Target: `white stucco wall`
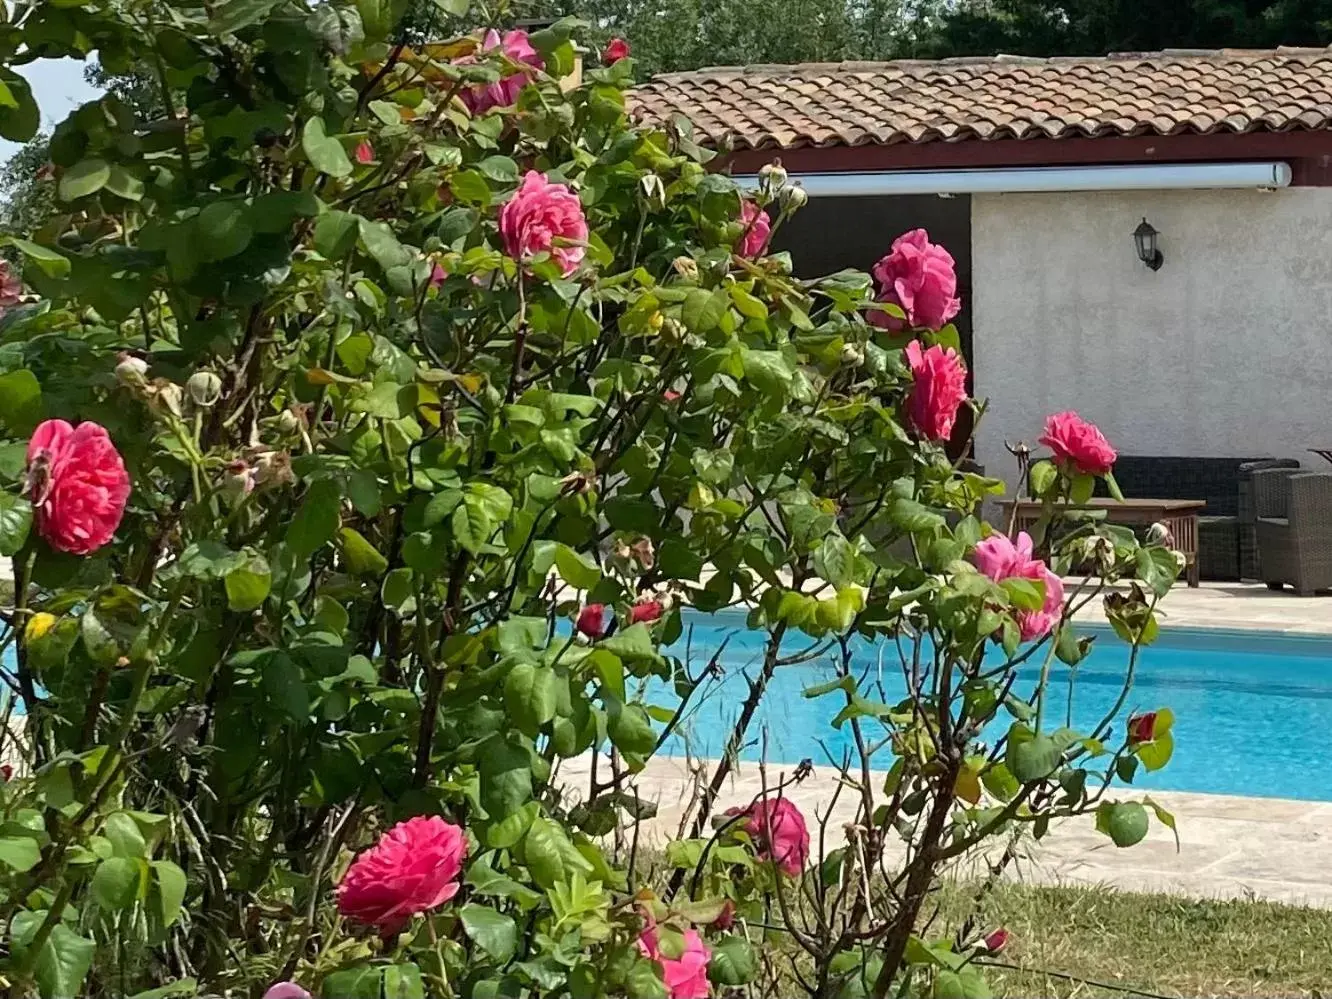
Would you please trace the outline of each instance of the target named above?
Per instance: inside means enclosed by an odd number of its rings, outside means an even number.
[[[977,456],[991,472],[1010,479],[1015,469],[1002,441],[1023,439],[1034,446],[1046,413],[1071,408],[1097,423],[1122,453],[1221,456],[1270,455],[1299,458],[1318,467],[1323,461],[1304,450],[1312,446],[1332,447],[1332,188],[1297,188],[1276,192],[1223,191],[973,196],[972,204],[973,274],[972,301],[976,393],[991,402],[977,436]],[[1157,229],[1165,266],[1154,274],[1136,259],[1131,233],[1145,215]]]

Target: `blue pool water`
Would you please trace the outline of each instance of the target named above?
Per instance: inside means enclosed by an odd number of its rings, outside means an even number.
[[[1163,770],[1148,774],[1140,769],[1134,787],[1332,801],[1332,769],[1320,764],[1321,748],[1332,729],[1332,637],[1294,637],[1275,633],[1169,629],[1141,653],[1137,677],[1112,740],[1118,742],[1127,713],[1169,707],[1175,714],[1173,758]],[[832,729],[830,721],[842,705],[840,692],[807,700],[802,689],[836,677],[829,663],[817,662],[777,669],[742,756],[753,761],[761,755],[760,735],[765,734],[768,760],[788,764],[807,758],[824,765],[851,747],[850,725]],[[742,616],[725,613],[693,619],[691,670],[698,672],[726,635],[733,635],[721,662],[726,677],[701,689],[678,735],[667,742],[667,753],[718,756],[746,695],[745,672],[755,676],[761,662],[763,633],[746,633]],[[1090,629],[1098,637],[1092,652],[1076,670],[1072,727],[1087,734],[1119,696],[1129,648],[1108,630]],[[1052,668],[1052,697],[1047,703],[1047,717],[1056,727],[1065,723],[1070,670],[1056,660]],[[905,695],[894,646],[885,647],[882,672],[890,704]],[[1028,695],[1040,673],[1040,658],[1024,665],[1016,691]],[[868,669],[878,661],[878,648],[864,641],[857,648],[857,666]],[[1013,720],[1001,710],[998,725],[984,734],[988,740],[998,737]],[[810,643],[798,635],[783,646],[794,652]],[[683,657],[686,643],[683,637],[671,651]],[[882,732],[873,722],[867,731]]]

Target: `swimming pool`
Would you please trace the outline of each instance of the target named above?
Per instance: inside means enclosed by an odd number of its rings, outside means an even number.
[[[1169,706],[1175,714],[1173,758],[1162,771],[1137,774],[1134,787],[1332,801],[1332,769],[1319,764],[1320,745],[1332,728],[1332,637],[1309,637],[1260,632],[1168,628],[1141,654],[1136,681],[1125,707],[1131,712]],[[837,757],[850,745],[850,726],[834,730],[829,723],[840,706],[840,695],[805,700],[802,690],[836,675],[828,665],[814,663],[777,669],[765,701],[750,728],[745,759],[760,757],[759,732],[766,732],[768,759],[787,764],[810,758],[818,765],[830,762],[819,740]],[[721,661],[726,678],[709,686],[703,699],[664,748],[667,753],[718,756],[748,690],[742,672],[755,673],[761,661],[763,633],[745,632],[742,616],[723,613],[693,618],[693,668],[696,672],[726,635],[735,633]],[[1109,708],[1120,690],[1128,648],[1107,629],[1082,628],[1099,636],[1091,654],[1077,667],[1073,727],[1087,733]],[[1063,724],[1070,670],[1056,661],[1052,671],[1054,725]],[[1038,658],[1021,669],[1018,692],[1030,692],[1040,673]],[[861,642],[856,661],[866,667],[878,660],[875,646]],[[985,732],[989,739],[1005,730],[1011,719],[1002,711],[998,730]],[[885,678],[893,679],[896,660],[885,655]],[[898,674],[896,688],[888,686],[890,698],[905,694]],[[799,636],[786,644],[801,649],[809,640]],[[683,656],[683,638],[671,651]]]

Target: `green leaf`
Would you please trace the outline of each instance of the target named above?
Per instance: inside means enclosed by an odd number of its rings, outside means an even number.
[[[42,419],[43,409],[41,387],[34,374],[25,368],[0,374],[0,419],[13,436],[27,437]]]
[[[1063,757],[1056,743],[1046,735],[1034,736],[1026,729],[1015,724],[1010,732],[1006,758],[1006,764],[1013,777],[1022,784],[1043,779],[1053,773]],[[1015,738],[1013,733],[1022,733],[1026,738]]]
[[[147,853],[147,845],[140,827],[133,817],[125,812],[117,812],[108,816],[101,833],[111,844],[115,856],[136,859],[145,857]]]
[[[199,259],[206,261],[216,261],[223,260],[241,253],[249,244],[253,235],[253,230],[248,219],[246,205],[236,200],[220,200],[207,205],[199,214],[195,222],[199,243],[198,247]]]
[[[742,368],[745,379],[764,395],[784,400],[788,395],[794,375],[794,370],[783,354],[778,351],[762,351],[745,349],[742,354]]]
[[[28,948],[35,938],[47,914],[46,910],[18,912],[11,923],[12,945],[14,953],[31,971],[36,981],[40,995],[44,997],[72,997],[82,995],[82,984],[90,968],[96,948],[94,941],[82,937],[58,921],[36,955],[28,954]]]
[[[1044,497],[1056,485],[1058,478],[1058,470],[1050,460],[1041,460],[1032,465],[1029,472],[1029,481],[1032,494],[1037,497]]]
[[[52,249],[30,241],[10,237],[5,242],[13,246],[36,265],[47,277],[58,280],[67,277],[71,270],[71,262],[68,257]]]
[[[40,861],[40,846],[36,840],[25,836],[0,836],[0,862],[17,872],[26,872]]]
[[[169,861],[160,860],[151,862],[150,866],[153,872],[155,885],[152,898],[157,907],[163,926],[170,926],[181,917],[187,886],[187,880],[184,871],[175,864]]]
[[[324,3],[314,9],[306,19],[306,24],[311,33],[321,40],[337,55],[344,56],[364,41],[365,35],[360,13],[353,8],[336,6],[331,3]]]
[[[555,551],[555,564],[560,576],[572,587],[582,590],[590,590],[602,579],[602,573],[590,556],[579,554],[565,544],[557,544]]]
[[[302,147],[311,164],[319,171],[335,178],[348,177],[354,168],[341,143],[337,139],[327,135],[325,123],[322,118],[316,115],[307,121],[302,131]]]
[[[757,964],[752,945],[741,935],[728,935],[712,943],[712,954],[707,970],[709,979],[715,984],[730,987],[742,986],[754,980],[757,972]]]
[[[507,519],[512,509],[512,499],[504,489],[484,483],[469,483],[461,504],[455,509],[452,517],[451,524],[455,538],[463,547],[476,554],[485,546],[498,526]]]
[[[717,327],[730,304],[730,296],[724,288],[710,291],[694,287],[686,296],[681,313],[682,322],[690,330],[697,333],[706,333]]]
[[[408,614],[407,605],[409,600],[414,600],[413,575],[413,570],[406,568],[397,568],[386,574],[382,585],[381,596],[384,606],[402,615]]]
[[[609,737],[615,746],[624,752],[644,756],[651,753],[655,748],[657,737],[646,710],[640,704],[626,704],[611,709],[607,729]]]
[[[39,129],[41,120],[40,111],[26,79],[6,68],[0,70],[0,80],[6,88],[11,99],[0,106],[0,137],[16,143],[26,143],[34,137]]]
[[[557,678],[553,669],[528,663],[519,663],[513,667],[505,681],[504,694],[505,707],[516,726],[528,735],[535,735],[539,728],[554,717],[557,703]]]
[[[486,739],[477,749],[477,765],[480,777],[480,796],[482,805],[492,821],[497,822],[519,810],[532,797],[531,755],[524,747],[516,743],[517,735],[507,738],[497,734]]]
[[[517,184],[519,177],[519,166],[511,157],[500,155],[492,155],[481,160],[477,165],[477,169],[489,179],[503,184]]]
[[[32,524],[33,514],[31,503],[24,497],[5,492],[0,492],[0,556],[13,556],[23,545],[27,539]]]
[[[213,12],[208,26],[211,33],[215,35],[232,34],[265,19],[280,0],[227,0],[227,2],[212,8]]]
[[[1098,806],[1096,813],[1096,830],[1109,836],[1116,846],[1123,848],[1135,845],[1147,835],[1149,821],[1146,810],[1141,803],[1134,801],[1128,802],[1104,802]]]
[[[481,905],[467,904],[460,909],[459,915],[467,936],[483,950],[502,965],[514,955],[517,944],[517,926],[512,918]]]
[[[192,978],[185,978],[174,982],[132,995],[127,999],[172,999],[179,996],[196,997],[200,991],[196,979]]]
[[[449,181],[449,187],[455,199],[464,204],[473,204],[487,207],[491,201],[491,189],[484,175],[474,168],[457,172]]]
[[[1174,815],[1149,797],[1145,797],[1143,803],[1153,811],[1159,821],[1172,831],[1174,836],[1177,852],[1180,848],[1180,840]]]
[[[579,853],[560,824],[543,816],[536,816],[522,841],[522,855],[535,883],[547,890],[565,880],[569,873],[575,870],[589,871],[592,867]]]
[[[979,969],[974,966],[965,966],[956,970],[942,969],[936,972],[932,993],[933,999],[990,999],[992,994]]]
[[[334,537],[339,525],[339,507],[340,499],[336,485],[331,480],[318,480],[310,486],[304,501],[293,518],[288,530],[286,543],[298,560],[307,559]]]
[[[1159,770],[1166,766],[1173,754],[1173,735],[1167,731],[1158,736],[1149,742],[1142,743],[1134,747],[1134,752],[1145,768],[1149,771]]]
[[[1020,784],[1003,762],[996,762],[985,769],[981,775],[981,782],[989,793],[998,800],[1007,802],[1016,796],[1020,790]]]
[[[354,575],[376,577],[383,575],[388,570],[388,561],[367,539],[354,529],[345,527],[338,532],[344,560],[349,571]]]
[[[141,179],[123,167],[117,165],[113,165],[104,188],[122,199],[137,202],[141,201],[145,192],[145,185]]]
[[[335,210],[321,214],[316,223],[313,234],[314,248],[323,256],[331,260],[337,260],[344,257],[354,249],[359,233],[360,217],[352,213]]]
[[[116,912],[133,904],[137,897],[146,866],[141,859],[114,856],[100,862],[91,883],[91,895],[101,909],[110,912]]]
[[[62,201],[74,201],[96,193],[106,186],[111,174],[111,167],[106,161],[96,157],[82,160],[67,168],[61,176],[58,186],[58,195]]]
[[[234,611],[243,612],[251,611],[261,606],[269,594],[271,587],[271,571],[266,560],[258,556],[253,556],[241,567],[233,570],[226,575],[224,584],[229,608]]]
[[[359,236],[369,254],[386,273],[394,268],[407,266],[415,259],[416,253],[400,242],[392,230],[387,224],[359,218]]]
[[[294,721],[302,722],[308,719],[310,711],[309,695],[299,666],[284,652],[276,652],[267,656],[262,662],[262,687],[270,703],[276,708],[282,711]]]
[[[658,654],[652,640],[652,634],[647,624],[640,622],[618,631],[608,639],[603,639],[599,644],[600,648],[615,655],[624,660],[633,661],[645,659],[657,660]]]
[[[368,965],[334,972],[323,979],[321,992],[325,995],[339,999],[381,999],[382,970],[380,966],[372,966]]]

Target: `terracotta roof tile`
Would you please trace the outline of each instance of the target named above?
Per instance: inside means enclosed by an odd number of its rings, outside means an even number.
[[[1119,54],[1104,57],[1035,59],[1005,56],[946,60],[719,68],[660,76],[633,91],[634,114],[657,121],[679,112],[691,119],[701,140],[713,145],[757,149],[1042,137],[1050,138],[1332,129],[1332,49],[1281,49],[1265,51],[1227,50]]]

